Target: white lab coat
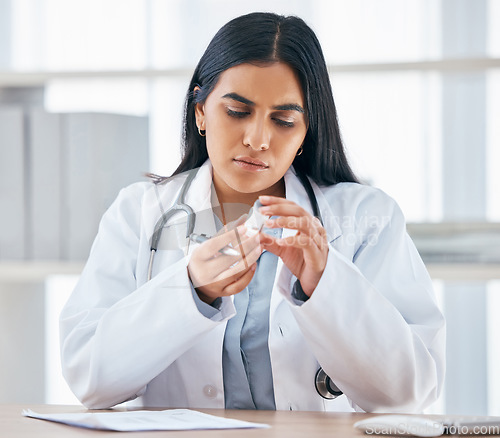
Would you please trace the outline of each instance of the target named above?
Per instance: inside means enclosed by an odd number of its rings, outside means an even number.
[[[313,185],[330,244],[326,269],[311,298],[300,306],[289,294],[295,278],[279,260],[270,303],[269,344],[276,409],[281,410],[306,410],[392,412],[419,412],[437,399],[443,383],[445,343],[444,319],[437,306],[429,276],[414,246],[406,232],[404,218],[396,203],[380,190],[353,183],[343,183],[328,187]],[[147,281],[150,240],[156,222],[177,196],[186,175],[182,175],[155,189],[151,183],[136,183],[124,189],[103,217],[86,266],[74,291],[62,312],[60,321],[63,373],[74,393],[88,408],[105,408],[137,397],[136,404],[147,406],[202,408],[224,408],[222,349],[226,321],[235,314],[232,298],[224,298],[220,312],[210,320],[202,315],[195,304],[186,269],[189,258],[181,250],[168,247],[157,252],[151,281]],[[211,165],[208,160],[200,169],[185,198],[195,211],[211,209]],[[334,400],[325,400],[315,391],[314,378],[320,365],[344,394]],[[285,175],[286,197],[310,210],[310,202],[302,185],[291,168]],[[210,215],[196,222],[195,233],[215,234],[215,224]],[[284,229],[284,237],[294,232]]]

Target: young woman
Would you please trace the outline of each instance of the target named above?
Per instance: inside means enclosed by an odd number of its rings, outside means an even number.
[[[419,412],[438,398],[444,374],[444,320],[436,304],[429,275],[405,230],[404,218],[395,201],[379,190],[357,183],[344,154],[327,70],[319,43],[311,29],[299,18],[258,12],[231,20],[217,33],[198,64],[189,87],[185,110],[183,160],[173,176],[151,183],[137,183],[123,190],[104,216],[86,267],[61,316],[62,370],[75,395],[89,408],[104,408],[133,399],[144,406],[263,409],[401,412]],[[262,204],[261,213],[270,217],[262,231],[249,234],[244,215],[258,198]],[[201,243],[187,243],[186,237],[194,233],[213,237]],[[195,214],[170,214],[177,204],[186,204]]]

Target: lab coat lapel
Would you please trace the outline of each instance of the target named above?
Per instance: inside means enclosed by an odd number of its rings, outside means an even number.
[[[214,394],[223,394],[224,383],[223,385],[222,361],[224,336],[227,320],[204,335],[198,344],[177,360],[177,365],[184,370],[189,370],[201,355],[209,365],[197,370],[195,378],[186,379],[193,387],[187,390],[191,392],[199,391],[202,387],[206,397],[206,391],[214,391]],[[200,168],[185,196],[186,203],[192,207],[196,214],[196,219],[194,229],[195,233],[210,236],[216,234],[216,226],[212,208],[211,192],[212,188],[212,164],[207,160]],[[219,395],[212,398],[207,397],[203,400],[207,408],[224,408],[224,398]],[[189,247],[188,259],[198,244],[191,243]]]
[[[316,196],[323,222],[323,226],[327,232],[328,240],[330,243],[340,237],[342,233],[341,228],[338,223],[338,219],[334,214],[328,202],[322,192],[314,181],[311,181],[311,185]],[[306,191],[300,180],[296,175],[295,171],[292,166],[285,174],[286,198],[300,205],[310,213],[313,214],[312,206]],[[293,231],[292,233],[286,235],[293,235]]]
[[[271,300],[270,315],[271,318],[279,304],[283,301],[284,295],[289,295],[294,278],[292,274],[284,264],[280,258],[278,262]],[[306,191],[300,180],[297,176],[295,171],[292,166],[285,174],[285,193],[286,199],[290,200],[300,205],[313,215],[312,206]],[[312,180],[311,183],[319,206],[323,221],[323,225],[327,233],[328,241],[332,242],[342,235],[342,231],[326,199],[317,185]],[[282,235],[283,238],[293,236],[297,231],[284,228]]]
[[[212,167],[208,161],[201,166],[187,190],[183,203],[191,207],[195,214],[194,223],[194,233],[212,236],[217,231],[210,202],[210,197],[212,181]],[[153,274],[161,271],[162,267],[168,266],[178,261],[181,257],[189,256],[197,246],[185,237],[188,224],[188,215],[184,212],[179,212],[168,220],[163,229],[156,252]],[[148,241],[151,242],[151,236],[160,218],[174,206],[176,201],[189,173],[189,171],[174,177],[163,185],[155,186],[148,202],[148,210],[152,212],[148,217],[148,222],[146,226]]]
[[[212,181],[212,167],[210,162],[208,159],[200,168],[191,185],[186,195],[186,203],[191,206],[196,213],[196,218],[194,230],[195,234],[205,234],[210,237],[216,233],[216,226],[211,203]]]
[[[289,367],[289,362],[296,357],[287,349],[283,331],[297,335],[299,331],[290,306],[285,304],[286,300],[293,302],[291,295],[292,286],[296,279],[280,259],[279,259],[271,297],[269,321],[269,344],[274,387],[276,409],[292,409],[294,404],[303,402],[300,395],[298,398],[290,393],[290,381],[296,377],[295,370]],[[286,198],[298,204],[312,214],[312,207],[305,189],[293,168],[290,168],[285,175]],[[316,184],[311,182],[320,210],[330,243],[342,234],[341,230],[325,198]],[[314,358],[309,358],[306,375],[311,371],[311,379],[318,366]],[[283,229],[282,237],[287,237],[295,234],[296,230]],[[321,399],[315,409],[323,408]],[[307,399],[310,395],[305,391],[302,399]]]

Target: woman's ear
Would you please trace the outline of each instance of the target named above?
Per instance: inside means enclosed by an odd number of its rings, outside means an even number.
[[[196,124],[199,129],[204,130],[205,126],[204,105],[201,103],[196,103],[195,106],[195,112]],[[199,92],[200,88],[199,86],[195,86],[193,93],[195,95]]]

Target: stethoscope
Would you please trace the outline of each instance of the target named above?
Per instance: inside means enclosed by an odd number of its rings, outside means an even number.
[[[163,229],[171,217],[180,212],[184,212],[187,216],[186,239],[193,233],[196,220],[196,214],[192,208],[185,203],[185,196],[191,184],[199,169],[198,167],[190,171],[174,203],[167,211],[162,213],[162,215],[156,224],[151,238],[150,253],[150,257],[148,269],[147,280],[151,280],[152,276],[152,270],[154,261],[154,257],[157,251]]]
[[[185,202],[185,196],[189,188],[199,169],[200,168],[196,168],[190,171],[173,205],[167,211],[163,212],[156,224],[151,239],[149,264],[147,277],[148,281],[152,279],[152,272],[155,255],[157,251],[163,229],[169,220],[176,214],[183,211],[187,216],[186,237],[188,240],[194,230],[196,219],[196,214],[192,208]],[[315,386],[318,393],[321,397],[331,400],[343,394],[336,386],[322,368],[319,368],[315,376]],[[298,171],[297,175],[301,181],[306,191],[311,204],[314,216],[318,218],[323,223],[318,203],[312,187],[308,178]]]
[[[334,399],[343,394],[343,393],[333,382],[328,375],[324,372],[323,368],[320,367],[316,374],[315,379],[315,386],[318,393],[322,397],[328,400]]]

